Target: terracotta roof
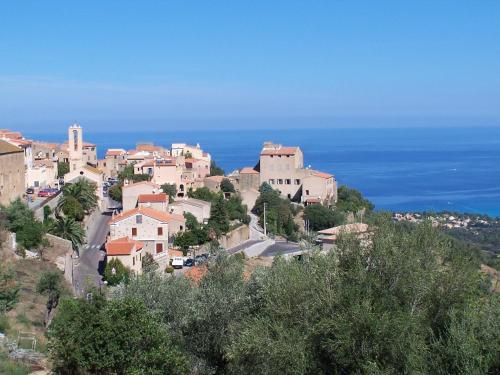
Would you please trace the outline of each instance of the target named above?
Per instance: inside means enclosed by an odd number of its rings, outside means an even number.
[[[127,237],[123,237],[118,239],[112,240],[107,242],[105,246],[107,255],[130,255],[135,246],[136,251],[141,250],[144,246],[142,242],[132,240]]]
[[[33,141],[29,140],[19,139],[11,139],[10,142],[18,146],[28,146],[33,144]]]
[[[264,149],[261,151],[261,155],[295,155],[298,149],[298,147],[284,147],[282,146],[278,148],[270,148]]]
[[[10,139],[22,139],[22,132],[12,131],[8,129],[1,129],[0,132],[0,136]]]
[[[123,220],[127,218],[138,214],[148,216],[154,219],[159,221],[168,223],[172,221],[178,221],[185,222],[185,218],[182,215],[172,214],[160,211],[147,207],[138,207],[140,208],[135,208],[131,210],[126,211],[120,214],[115,216],[110,222],[110,224],[114,224]]]
[[[311,170],[311,175],[316,177],[325,178],[323,179],[328,179],[333,177],[333,175],[326,173],[318,171],[313,170],[312,172]]]
[[[206,179],[204,180],[211,180],[209,181],[220,182],[218,183],[222,182],[222,180],[226,177],[224,176],[209,176],[204,178]]]
[[[260,173],[251,167],[245,167],[241,169],[240,174],[258,174]]]
[[[158,151],[158,152],[163,150],[163,147],[149,144],[137,144],[136,149],[139,151],[146,151],[151,152]]]
[[[108,149],[106,153],[106,156],[118,156],[123,155],[127,152],[125,150],[121,149]]]
[[[23,152],[23,150],[16,146],[6,141],[2,140],[0,140],[0,154],[4,154],[15,153]]]
[[[54,143],[50,143],[39,141],[33,141],[33,143],[37,146],[44,147],[52,149],[56,149],[58,146],[58,144]]]
[[[138,202],[141,203],[160,202],[168,202],[168,195],[164,193],[160,193],[158,194],[140,194],[138,197]]]

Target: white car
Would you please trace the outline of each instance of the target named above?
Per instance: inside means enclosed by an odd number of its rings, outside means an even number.
[[[172,267],[175,268],[183,268],[183,266],[184,262],[182,257],[174,257],[172,261]]]

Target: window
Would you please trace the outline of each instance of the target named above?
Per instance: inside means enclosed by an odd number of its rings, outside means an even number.
[[[285,184],[287,185],[291,185],[291,179],[285,179]]]
[[[137,228],[132,228],[132,236],[137,236]]]
[[[269,182],[270,184],[274,185],[275,184],[275,180],[274,179],[270,179]]]
[[[162,227],[158,227],[157,230],[157,234],[160,236],[164,235],[163,234],[163,229]]]
[[[142,224],[142,215],[136,215],[136,224]]]
[[[133,266],[135,266],[135,257],[131,258],[133,259]]]
[[[283,184],[283,179],[279,179],[277,180],[278,184],[281,184],[279,185]]]
[[[156,253],[161,253],[163,250],[163,244],[161,243],[156,243]]]
[[[306,190],[306,195],[309,195],[309,190]]]
[[[74,151],[77,151],[78,149],[78,132],[77,130],[73,130],[73,137],[74,147]]]
[[[300,185],[301,181],[300,179],[295,179],[295,185]]]

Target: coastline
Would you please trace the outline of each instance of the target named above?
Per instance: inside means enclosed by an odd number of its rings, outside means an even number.
[[[392,128],[332,128],[290,129],[285,131],[278,129],[232,130],[220,131],[187,129],[179,131],[168,129],[162,132],[86,133],[86,140],[96,143],[100,157],[104,154],[107,148],[122,147],[128,149],[134,148],[137,142],[151,142],[166,146],[175,142],[200,143],[202,147],[212,154],[216,162],[229,173],[238,168],[255,165],[263,141],[267,140],[300,146],[306,155],[305,165],[334,174],[338,182],[359,190],[374,203],[377,210],[396,212],[401,211],[446,211],[469,212],[500,216],[500,128],[481,128],[477,127],[459,128],[444,127],[439,129],[417,128],[396,129]],[[28,137],[50,141],[64,141],[64,134],[43,134],[27,133]]]

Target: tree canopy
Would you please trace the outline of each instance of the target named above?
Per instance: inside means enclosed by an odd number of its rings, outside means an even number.
[[[177,187],[175,183],[172,184],[166,183],[162,185],[161,186],[162,191],[168,195],[169,199],[169,203],[172,203],[177,195]]]
[[[225,173],[223,169],[218,166],[214,160],[211,160],[210,171],[210,176],[223,176]]]
[[[0,208],[0,210],[5,217],[7,229],[16,233],[16,241],[27,249],[37,248],[41,243],[45,233],[45,229],[43,223],[36,219],[32,210],[18,198],[9,205],[10,206]]]
[[[373,210],[374,206],[369,200],[365,199],[359,191],[355,189],[350,188],[344,185],[343,185],[338,188],[338,198],[337,202],[335,206],[336,210],[343,212],[349,212],[356,213],[364,209],[368,211]]]
[[[122,281],[127,282],[129,278],[131,271],[126,267],[123,264],[119,259],[115,258],[108,261],[105,268],[104,274],[104,278],[108,283],[108,285],[112,286],[120,284]]]
[[[232,183],[228,178],[225,178],[221,181],[220,188],[223,192],[234,193],[235,191],[234,185]]]
[[[55,373],[60,374],[150,374],[154,375],[169,374],[188,374],[188,360],[172,341],[165,325],[159,322],[140,300],[129,298],[107,301],[95,291],[90,301],[78,299],[66,299],[62,301],[57,315],[52,323],[48,332],[50,353]]]
[[[404,226],[378,214],[373,219],[367,239],[359,239],[350,235],[340,235],[335,249],[326,254],[312,251],[301,260],[276,258],[271,267],[254,269],[251,275],[244,271],[242,259],[221,252],[208,262],[207,269],[200,282],[194,283],[183,277],[163,277],[153,274],[131,278],[130,282],[117,290],[110,304],[131,322],[125,326],[118,315],[112,315],[118,322],[116,328],[107,326],[109,318],[97,312],[106,308],[76,300],[68,301],[68,307],[61,306],[61,318],[54,321],[50,347],[55,348],[57,369],[73,368],[80,360],[85,370],[90,363],[102,370],[117,358],[127,358],[125,365],[129,364],[129,346],[122,344],[131,340],[131,349],[142,336],[137,330],[144,323],[135,319],[146,319],[154,313],[157,330],[170,341],[164,346],[177,349],[176,358],[184,358],[188,363],[183,373],[268,374],[396,374],[400,373],[471,374],[497,373],[499,368],[498,343],[500,339],[499,296],[489,290],[489,284],[479,271],[478,264],[461,244],[426,224]],[[143,307],[128,311],[132,302]],[[72,318],[64,318],[68,309]],[[145,344],[146,354],[152,346]]]
[[[332,210],[331,208],[321,205],[310,205],[304,208],[304,219],[308,221],[310,230],[317,231],[343,224],[345,218],[342,212]]]
[[[98,203],[98,199],[96,192],[97,187],[95,183],[91,182],[84,178],[81,178],[73,183],[65,185],[62,192],[62,195],[59,200],[57,207],[57,211],[62,211],[66,216],[71,217],[78,221],[83,220],[84,215],[89,213],[97,207]]]
[[[294,221],[294,211],[292,205],[288,199],[284,199],[277,190],[267,188],[268,184],[262,184],[260,189],[260,194],[255,203],[254,212],[259,216],[261,225],[264,225],[264,203],[266,206],[266,216],[267,232],[279,235],[283,235],[293,239],[296,235],[298,228]]]

